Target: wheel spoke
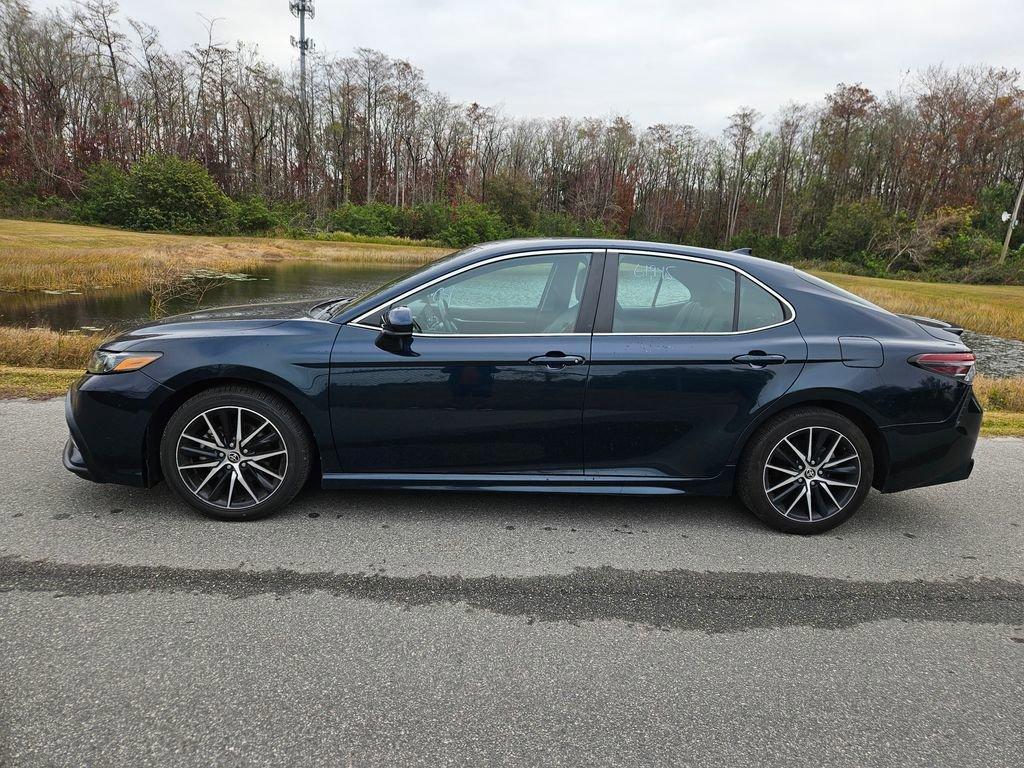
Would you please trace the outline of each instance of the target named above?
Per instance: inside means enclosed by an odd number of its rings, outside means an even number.
[[[219,461],[214,461],[212,462],[208,462],[185,465],[178,465],[178,469],[183,470],[188,470],[206,468],[221,466],[223,462]]]
[[[855,483],[848,483],[829,479],[822,477],[818,479],[820,479],[825,484],[843,487],[856,488],[859,486]]]
[[[236,472],[238,481],[254,501],[258,503],[258,499],[244,478],[241,471],[239,470]]]
[[[210,442],[185,433],[183,433],[182,437],[193,441],[196,443],[213,450],[216,451],[222,450],[222,447]]]
[[[248,461],[252,462],[256,461],[260,461],[280,455],[288,453],[283,449],[281,450],[273,451],[249,457],[246,457]]]
[[[801,476],[794,476],[787,479],[765,490],[769,493],[771,493],[787,485],[797,482],[801,480]]]
[[[807,508],[808,516],[808,522],[813,521],[813,501],[812,497],[813,495],[811,486],[808,483],[806,491]]]
[[[831,448],[825,457],[822,461],[822,467],[827,466],[835,451],[843,439],[843,435],[839,434]]]
[[[804,496],[807,492],[807,485],[805,484],[802,488],[800,493],[794,499],[784,514],[788,517],[789,513]]]
[[[232,470],[230,476],[228,494],[226,505],[229,509],[231,506],[233,493],[236,482],[236,472]]]
[[[810,463],[813,461],[813,427],[810,427],[808,431],[808,439],[807,462]],[[810,496],[810,493],[807,495]]]
[[[238,407],[237,411],[236,434],[234,445],[239,448],[241,447],[242,435],[242,408]]]
[[[249,465],[255,469],[280,481],[284,479],[283,476],[269,470],[254,461],[249,460]]]
[[[211,470],[199,485],[195,488],[193,492],[198,495],[200,490],[206,485],[208,481],[214,477],[224,465],[222,461],[216,467]]]
[[[836,507],[837,511],[843,507],[837,500],[830,489],[827,484],[822,484],[821,487],[828,495]]]
[[[854,460],[858,458],[857,456],[850,456],[840,459],[838,459],[828,463],[822,465],[821,469],[826,469],[834,467],[848,462]]]
[[[214,428],[206,412],[202,414],[210,433],[213,437],[216,443],[216,447],[223,447],[222,442],[217,432]]]
[[[801,461],[805,464],[809,463],[809,459],[806,457],[790,442],[788,437],[783,440],[783,441],[797,456]]]
[[[784,468],[768,464],[766,468],[776,471],[792,476],[798,476],[802,473],[796,471],[785,469]]]
[[[243,448],[249,444],[257,434],[259,434],[265,427],[271,423],[269,419],[265,419],[263,423],[251,433],[241,442],[239,447]]]

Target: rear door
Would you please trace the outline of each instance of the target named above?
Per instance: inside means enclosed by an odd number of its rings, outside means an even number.
[[[806,344],[793,322],[793,309],[768,287],[734,267],[706,259],[646,251],[623,251],[608,254],[592,345],[590,375],[584,420],[586,474],[694,478],[713,478],[723,470],[738,436],[762,407],[789,390],[806,360]]]

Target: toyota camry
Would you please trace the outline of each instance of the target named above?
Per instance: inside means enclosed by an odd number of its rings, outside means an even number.
[[[884,493],[961,480],[970,474],[982,413],[972,391],[975,357],[960,339],[960,329],[938,320],[895,315],[805,272],[743,253],[613,240],[522,240],[486,244],[458,252],[363,296],[333,299],[308,307],[290,303],[194,312],[137,328],[102,344],[66,397],[70,435],[62,458],[67,469],[89,480],[149,487],[164,480],[180,498],[205,514],[228,521],[261,518],[286,506],[312,475],[325,488],[386,488],[574,493],[735,495],[767,525],[793,533],[820,533],[850,518],[873,487]]]

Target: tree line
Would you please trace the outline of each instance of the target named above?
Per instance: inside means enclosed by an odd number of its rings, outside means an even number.
[[[428,236],[450,242],[483,234],[606,234],[719,247],[750,245],[771,258],[838,260],[865,271],[954,270],[961,277],[1016,280],[1020,272],[1022,226],[1002,254],[1003,212],[1012,209],[1024,176],[1024,92],[1018,72],[994,67],[929,68],[908,76],[899,88],[879,95],[859,84],[840,84],[817,104],[787,104],[771,117],[740,107],[719,136],[686,125],[660,124],[644,128],[624,117],[519,119],[482,105],[456,103],[429,87],[422,72],[410,63],[364,47],[344,57],[313,55],[308,62],[307,93],[300,93],[298,74],[270,65],[251,44],[219,42],[215,22],[209,23],[205,39],[180,52],[165,49],[155,27],[121,15],[115,0],[88,0],[37,12],[22,0],[0,0],[0,196],[7,211],[47,207],[95,214],[97,194],[131,188],[122,178],[157,158],[196,163],[234,205],[249,205],[249,219],[308,229],[316,226],[367,230],[367,234]],[[167,228],[175,223],[159,212],[121,221],[143,228]]]

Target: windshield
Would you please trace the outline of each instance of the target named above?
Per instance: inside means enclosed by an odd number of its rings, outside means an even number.
[[[405,272],[383,284],[345,301],[332,308],[331,313],[332,318],[348,307],[361,302],[387,290],[398,283],[440,264],[470,252],[478,246],[460,250]]]
[[[882,311],[887,311],[877,305],[855,294],[841,288],[829,282],[801,270],[794,270],[801,278],[810,283],[829,292],[844,298],[860,305]]]

